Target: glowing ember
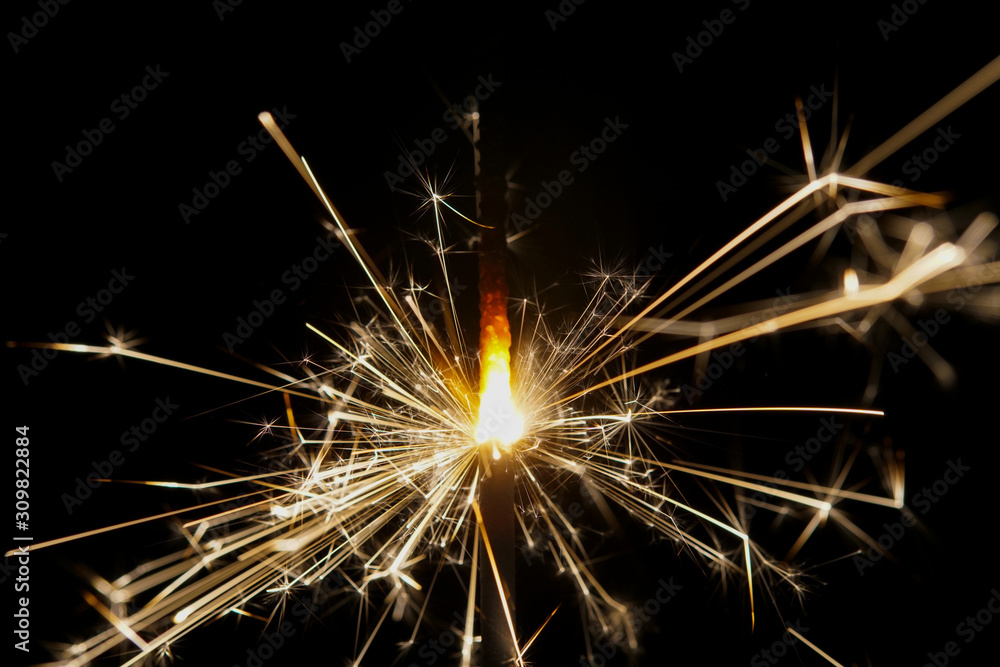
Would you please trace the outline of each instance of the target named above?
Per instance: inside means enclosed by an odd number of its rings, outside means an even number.
[[[516,412],[512,400],[509,347],[512,342],[506,308],[507,290],[502,253],[484,255],[480,263],[480,341],[481,389],[479,413],[476,437],[480,444],[492,441],[507,449],[522,436],[523,422]],[[499,458],[500,452],[494,447],[494,458]]]
[[[509,351],[498,344],[487,353],[483,360],[483,391],[480,398],[479,420],[476,433],[477,441],[482,444],[492,440],[497,441],[503,448],[508,448],[521,437],[523,430],[523,421],[516,411],[512,399],[510,384]],[[494,458],[499,457],[499,451],[494,451]]]
[[[749,310],[712,320],[699,316],[701,307],[792,252],[858,216],[925,205],[941,207],[945,198],[863,180],[860,176],[1000,76],[1000,57],[846,172],[815,177],[647,303],[633,276],[620,276],[628,290],[609,289],[620,277],[605,274],[589,307],[566,332],[551,329],[536,304],[518,330],[518,401],[528,422],[524,424],[513,401],[503,226],[484,227],[480,258],[479,415],[472,415],[473,359],[460,335],[442,339],[411,296],[400,299],[270,116],[262,113],[261,122],[323,203],[341,241],[370,280],[372,318],[351,324],[345,343],[308,324],[333,350],[328,359],[304,360],[301,378],[277,368],[258,367],[278,379],[271,384],[140,352],[124,339],[105,347],[53,342],[8,345],[146,361],[281,394],[286,404],[289,461],[248,476],[227,475],[197,483],[145,481],[144,485],[191,491],[240,487],[205,502],[8,551],[8,558],[142,523],[179,518],[187,545],[111,581],[92,573],[84,599],[108,626],[62,651],[65,667],[80,667],[116,651],[132,666],[153,655],[165,656],[192,631],[233,614],[268,623],[255,609],[276,601],[271,619],[279,619],[301,590],[338,579],[338,605],[352,606],[357,618],[353,665],[371,664],[368,653],[388,619],[414,621],[407,649],[429,625],[428,603],[438,574],[423,582],[426,561],[467,574],[464,625],[454,632],[462,665],[527,665],[526,654],[549,620],[525,634],[516,623],[515,539],[529,556],[547,550],[576,591],[589,664],[604,660],[591,647],[609,645],[634,654],[641,648],[634,609],[602,587],[574,514],[562,511],[557,490],[577,481],[608,518],[618,513],[697,556],[724,579],[742,575],[753,628],[755,590],[777,580],[803,592],[790,560],[826,522],[852,533],[860,545],[879,545],[854,522],[847,501],[902,509],[905,495],[899,458],[876,459],[889,497],[869,493],[849,478],[856,456],[838,464],[828,485],[678,459],[648,427],[685,413],[770,411],[884,414],[878,410],[797,406],[671,409],[668,391],[640,384],[648,372],[769,333],[803,326],[843,327],[860,338],[895,302],[1000,281],[1000,263],[990,259],[997,216],[981,213],[953,244],[920,222],[897,254],[876,224],[859,228],[865,247],[877,249],[829,293],[794,295],[786,312]],[[745,510],[753,506],[804,526],[784,560],[772,559],[752,538]],[[780,232],[818,209],[815,194],[831,206],[780,247],[745,268],[740,263]],[[678,344],[640,367],[627,358],[635,346],[658,332],[698,341]],[[327,418],[313,433],[296,425],[292,398]],[[701,506],[688,502],[685,486],[705,491]],[[382,604],[381,615],[367,634],[360,624]],[[437,248],[445,284],[449,284],[444,241]],[[837,662],[789,628],[801,641],[833,665]],[[952,370],[941,359],[931,368],[941,377]],[[455,333],[458,318],[450,291],[447,300]],[[433,194],[435,216],[450,205]],[[511,451],[525,432],[532,446]],[[992,295],[976,305],[995,313]],[[482,448],[469,446],[473,430]],[[483,461],[488,446],[496,461]]]

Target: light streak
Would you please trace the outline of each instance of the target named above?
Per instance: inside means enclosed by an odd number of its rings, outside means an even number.
[[[576,589],[585,616],[606,631],[621,627],[636,648],[625,605],[600,584],[579,529],[557,500],[558,488],[568,479],[583,479],[607,507],[613,504],[727,574],[744,576],[752,627],[757,609],[754,588],[771,574],[792,580],[792,569],[763,555],[736,511],[713,495],[717,515],[688,501],[675,478],[766,494],[774,507],[804,506],[811,514],[789,554],[798,552],[823,522],[834,522],[870,545],[875,542],[835,506],[848,501],[895,508],[902,506],[902,479],[890,470],[890,498],[845,488],[853,456],[829,485],[775,479],[666,457],[645,429],[679,414],[742,412],[830,412],[875,418],[883,413],[871,409],[797,406],[687,410],[656,409],[657,400],[641,400],[637,382],[653,371],[750,338],[795,327],[873,319],[894,301],[971,284],[986,266],[977,252],[997,222],[983,215],[954,243],[935,238],[928,226],[915,225],[901,253],[886,251],[883,274],[849,274],[826,294],[803,297],[788,311],[758,322],[739,315],[719,323],[718,334],[633,368],[624,361],[634,346],[657,334],[692,337],[686,318],[762,270],[862,213],[944,205],[943,197],[888,186],[860,178],[870,167],[1000,76],[1000,58],[846,172],[817,173],[804,123],[800,125],[810,182],[721,247],[687,275],[639,309],[640,289],[624,296],[600,290],[567,333],[550,330],[544,312],[531,313],[525,299],[517,351],[512,361],[506,290],[494,290],[496,310],[482,309],[479,393],[473,383],[475,358],[463,345],[453,294],[448,296],[451,338],[441,337],[410,300],[400,299],[320,186],[310,167],[266,113],[259,118],[334,221],[344,244],[377,293],[376,311],[367,322],[353,322],[342,338],[308,326],[333,351],[330,360],[309,360],[300,379],[268,368],[282,383],[271,384],[143,353],[121,345],[29,344],[25,346],[137,359],[252,387],[283,398],[287,429],[298,464],[277,473],[198,483],[166,481],[143,483],[181,491],[251,484],[257,491],[30,546],[32,551],[141,523],[192,512],[206,512],[182,525],[192,547],[97,587],[109,604],[86,592],[87,601],[111,626],[72,648],[63,664],[79,667],[128,643],[140,650],[126,665],[163,653],[189,633],[227,614],[258,618],[245,607],[269,596],[287,596],[294,586],[309,586],[335,573],[358,573],[351,582],[360,612],[382,590],[382,608],[372,631],[357,642],[355,664],[362,662],[387,618],[399,619],[404,609],[424,610],[415,597],[425,588],[415,567],[424,561],[470,567],[461,649],[461,664],[470,666],[475,642],[476,574],[483,569],[480,538],[520,665],[542,628],[521,645],[478,498],[485,479],[484,443],[516,473],[521,493],[517,524],[529,546],[539,534]],[[737,266],[755,250],[825,204],[833,212],[746,268]],[[292,398],[321,406],[326,424],[313,431],[293,412]],[[442,270],[448,276],[440,217],[450,205],[432,191]],[[111,608],[135,600],[144,604],[125,615]],[[231,501],[249,501],[238,509],[211,509]],[[870,197],[848,202],[845,192]],[[678,517],[696,525],[682,529]]]

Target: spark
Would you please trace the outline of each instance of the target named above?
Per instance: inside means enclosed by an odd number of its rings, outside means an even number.
[[[763,334],[838,322],[862,334],[898,300],[910,300],[974,282],[986,267],[979,250],[997,224],[996,216],[980,215],[956,242],[939,239],[929,225],[915,223],[900,253],[885,247],[870,254],[885,272],[863,274],[850,268],[828,293],[796,296],[788,310],[754,321],[752,314],[695,322],[685,319],[759,272],[853,219],[875,212],[944,205],[946,199],[861,178],[872,166],[1000,77],[999,58],[851,168],[819,175],[799,102],[798,107],[808,183],[726,243],[675,284],[644,302],[646,285],[615,293],[613,274],[604,274],[587,308],[565,332],[550,328],[544,310],[525,297],[514,357],[505,282],[480,272],[482,288],[478,391],[473,380],[476,355],[467,350],[450,290],[444,336],[420,314],[415,295],[401,300],[268,112],[259,119],[334,221],[341,240],[376,292],[370,320],[352,322],[340,336],[306,325],[330,350],[329,356],[303,360],[301,377],[258,366],[277,381],[263,382],[140,352],[123,335],[106,347],[52,342],[17,345],[144,361],[247,386],[282,398],[286,424],[268,423],[267,430],[288,432],[290,464],[279,472],[242,476],[226,473],[209,482],[149,481],[143,485],[185,491],[249,486],[254,491],[29,546],[32,551],[147,522],[197,512],[180,526],[189,548],[140,567],[111,583],[91,579],[112,606],[141,600],[138,610],[120,614],[88,591],[84,598],[111,626],[68,650],[64,665],[79,667],[129,642],[140,650],[126,664],[163,654],[187,634],[228,614],[262,619],[247,608],[336,574],[344,575],[360,611],[382,590],[382,610],[368,636],[357,635],[354,665],[361,664],[388,618],[398,621],[408,612],[423,620],[430,587],[423,582],[422,563],[470,568],[461,642],[461,665],[471,666],[476,642],[477,570],[495,585],[518,665],[559,608],[526,641],[521,643],[497,556],[503,546],[492,539],[481,500],[491,467],[508,471],[520,491],[515,523],[529,548],[543,542],[576,591],[584,618],[607,634],[621,627],[633,649],[639,646],[623,603],[602,587],[580,528],[559,504],[558,491],[570,478],[582,480],[611,520],[615,506],[726,574],[744,577],[752,629],[757,613],[756,589],[772,575],[792,582],[791,568],[766,556],[751,537],[750,528],[721,495],[706,491],[717,513],[689,501],[681,484],[762,493],[771,500],[759,504],[782,511],[794,505],[808,508],[808,519],[785,560],[799,552],[823,523],[834,522],[870,546],[874,541],[837,506],[848,501],[898,509],[904,504],[901,469],[886,472],[888,497],[867,493],[848,481],[853,454],[827,485],[780,479],[666,456],[650,429],[680,415],[750,412],[850,414],[863,419],[884,416],[875,409],[819,406],[777,406],[670,409],[667,393],[640,384],[654,371]],[[627,359],[636,346],[656,335],[699,339],[648,363],[632,366]],[[781,232],[821,209],[825,216],[747,267],[740,264]],[[448,276],[442,217],[448,211],[469,220],[433,189],[426,202],[434,211],[441,271]],[[320,406],[321,424],[313,427],[295,413],[293,400]],[[793,634],[834,665],[838,663],[789,628]]]
[[[790,633],[819,655],[829,662],[829,663],[838,667],[843,667],[843,665],[834,659],[825,652],[819,648],[813,643],[807,639],[800,633],[790,626],[785,629]]]
[[[501,591],[505,588],[505,584],[498,569],[492,546],[485,528],[478,502],[473,502],[473,508],[476,515],[493,576],[497,586]],[[509,630],[517,652],[516,660],[518,664],[523,666],[522,650],[517,645],[517,634],[513,624],[513,620],[510,609],[507,602],[506,596],[501,595],[500,600],[503,607],[504,617]]]

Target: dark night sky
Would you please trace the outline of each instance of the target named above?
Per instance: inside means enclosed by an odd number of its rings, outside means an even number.
[[[41,341],[75,323],[81,330],[73,341],[100,344],[106,320],[148,338],[143,351],[243,374],[249,366],[224,352],[222,335],[317,245],[319,206],[276,147],[240,150],[264,108],[288,110],[288,135],[384,270],[410,258],[426,269],[425,247],[411,239],[431,226],[415,214],[416,200],[385,185],[399,158],[442,127],[445,137],[425,163],[459,194],[473,194],[470,146],[444,119],[439,91],[456,102],[473,93],[480,76],[500,83],[482,108],[503,113],[507,156],[528,198],[569,168],[575,179],[541,215],[537,229],[511,247],[511,292],[545,291],[547,301],[579,307],[578,275],[595,256],[638,263],[654,249],[673,254],[656,285],[669,285],[782,198],[789,178],[767,166],[723,201],[716,186],[747,153],[774,137],[778,161],[801,174],[802,147],[781,128],[797,94],[831,90],[838,75],[840,128],[854,114],[845,162],[853,163],[997,55],[994,25],[965,2],[927,2],[886,38],[878,25],[895,11],[889,2],[803,4],[718,0],[674,8],[589,0],[553,28],[545,12],[561,6],[550,0],[527,10],[409,1],[348,63],[340,46],[387,3],[242,3],[221,15],[208,0],[198,3],[69,3],[33,33],[21,19],[40,11],[35,1],[9,4],[2,26],[29,38],[8,38],[8,202],[0,248],[6,304],[1,340]],[[601,574],[612,590],[642,602],[670,577],[684,588],[646,624],[641,664],[746,664],[781,636],[779,614],[846,665],[921,665],[952,640],[962,648],[952,665],[980,665],[1000,647],[1000,618],[965,643],[955,626],[981,609],[1000,580],[989,549],[995,465],[996,331],[962,312],[934,338],[934,346],[959,372],[955,389],[943,389],[919,361],[885,375],[874,404],[888,413],[864,435],[866,444],[889,440],[906,452],[908,500],[960,458],[971,470],[898,543],[898,564],[882,560],[860,577],[849,559],[823,565],[853,550],[850,539],[829,529],[802,556],[815,580],[804,608],[779,591],[776,606],[761,594],[757,628],[751,634],[741,586],[724,591],[689,558],[632,526],[623,545],[597,537]],[[256,460],[249,421],[280,415],[283,405],[236,386],[132,361],[123,365],[61,353],[25,387],[15,369],[32,355],[22,348],[2,352],[8,384],[4,426],[31,425],[33,530],[38,541],[184,505],[191,498],[105,484],[69,517],[59,497],[118,445],[119,435],[168,396],[180,409],[113,474],[120,479],[200,477],[194,462],[226,468]],[[761,341],[701,401],[702,407],[788,402],[857,405],[872,356],[901,345],[895,334],[868,348],[842,335],[812,331]],[[952,190],[957,220],[983,209],[997,210],[998,88],[994,86],[940,124],[957,139],[925,173],[906,163],[935,140],[933,129],[875,169],[871,177],[930,191]],[[33,662],[46,659],[41,642],[80,635],[94,618],[74,619],[83,585],[70,569],[78,559],[109,577],[167,549],[174,533],[168,526],[141,528],[40,553],[32,561]],[[319,347],[301,324],[343,319],[364,277],[343,251],[320,266],[236,352],[252,360],[278,364]],[[692,418],[661,434],[685,453],[769,474],[789,448],[815,434],[816,419]],[[537,665],[579,665],[582,639],[570,586],[553,577],[549,561],[519,571],[519,604],[542,616],[562,597],[568,602],[537,644]],[[734,291],[727,304],[832,285],[850,248],[840,235],[827,265],[810,269],[806,251]],[[354,620],[336,613],[298,633],[271,663],[346,664]],[[243,664],[261,626],[225,620],[186,640],[178,650],[184,665]],[[178,209],[232,160],[241,172],[188,224]],[[572,155],[611,119],[628,127],[581,173]],[[105,118],[114,128],[70,173],[52,169]],[[99,316],[78,310],[78,304],[108,285],[116,269],[134,276]],[[878,537],[899,513],[851,505],[851,519]],[[707,27],[723,28],[680,72],[673,56]],[[166,74],[133,110],[113,102],[157,70]],[[811,127],[814,146],[827,146],[833,102],[821,103]],[[795,522],[772,533],[766,520],[752,524],[777,551],[795,539]],[[825,664],[802,647],[774,664]],[[455,262],[460,281],[473,285],[474,265],[469,255]],[[693,366],[683,364],[663,375],[675,384],[690,382]],[[458,302],[475,327],[475,289]],[[462,245],[474,230],[456,225],[453,240]],[[396,664],[432,665],[412,652]],[[914,322],[933,311],[903,308]],[[846,430],[861,436],[866,422],[854,420]],[[385,634],[386,643],[407,635],[400,627]],[[446,623],[446,602],[435,613]]]

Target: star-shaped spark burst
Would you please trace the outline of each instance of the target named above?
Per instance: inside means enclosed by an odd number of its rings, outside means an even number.
[[[804,122],[801,126],[808,182],[663,292],[649,294],[650,282],[622,289],[615,274],[600,275],[590,303],[575,319],[559,325],[530,298],[516,299],[509,328],[515,343],[509,362],[495,359],[491,348],[470,349],[462,334],[453,294],[441,295],[448,307],[442,323],[429,322],[418,304],[427,287],[412,278],[404,296],[388,282],[268,113],[260,119],[323,204],[348,252],[371,280],[370,312],[338,333],[307,325],[330,352],[308,358],[295,373],[264,367],[268,383],[143,354],[123,338],[103,347],[55,343],[39,347],[149,361],[232,381],[284,396],[287,417],[264,428],[284,431],[290,440],[282,469],[237,477],[219,473],[208,483],[147,482],[155,486],[202,491],[238,489],[224,498],[145,519],[181,518],[187,547],[110,582],[93,575],[87,600],[108,622],[107,628],[67,650],[64,665],[80,666],[125,645],[133,651],[126,665],[167,654],[189,633],[228,614],[269,620],[280,619],[297,592],[336,579],[336,594],[361,616],[373,611],[368,628],[358,631],[354,664],[362,664],[386,622],[410,619],[417,637],[439,574],[446,566],[461,574],[467,596],[459,605],[459,663],[469,667],[477,650],[476,602],[483,586],[495,586],[505,601],[511,597],[495,554],[502,548],[484,527],[482,488],[491,481],[491,461],[500,460],[514,481],[518,538],[528,552],[544,548],[575,589],[587,632],[622,636],[630,651],[640,647],[629,605],[603,587],[583,529],[558,495],[571,481],[585,487],[611,525],[621,513],[699,558],[727,580],[735,578],[748,595],[751,626],[761,583],[781,580],[800,590],[792,560],[821,525],[831,521],[870,545],[874,542],[841,508],[851,502],[903,508],[903,476],[892,458],[884,468],[881,496],[850,479],[858,449],[843,459],[824,484],[767,477],[672,456],[657,425],[675,422],[686,414],[731,411],[810,412],[878,417],[879,410],[804,406],[673,410],[669,391],[651,372],[763,335],[793,328],[839,326],[861,337],[882,319],[902,332],[911,330],[891,304],[917,301],[968,283],[984,264],[996,216],[982,214],[953,242],[925,222],[911,225],[898,251],[867,221],[873,214],[944,205],[945,198],[869,181],[861,177],[879,161],[1000,76],[999,59],[853,167],[839,171],[839,154],[825,174],[817,174]],[[792,296],[782,313],[754,309],[710,320],[695,317],[718,296],[808,244],[855,220],[873,266],[868,272],[846,271],[841,284],[823,293]],[[752,505],[804,524],[782,560],[772,558],[751,538],[743,512]],[[433,190],[424,203],[434,213],[437,255],[446,286],[450,284],[443,219],[459,212]],[[545,627],[519,628],[508,605],[503,606],[517,665],[528,663],[532,646]],[[636,363],[633,356],[655,334],[691,342],[651,361]],[[939,378],[948,379],[945,363],[927,350],[924,357]],[[306,423],[297,416],[307,412],[323,415],[322,423]],[[33,545],[31,551],[99,532]]]

